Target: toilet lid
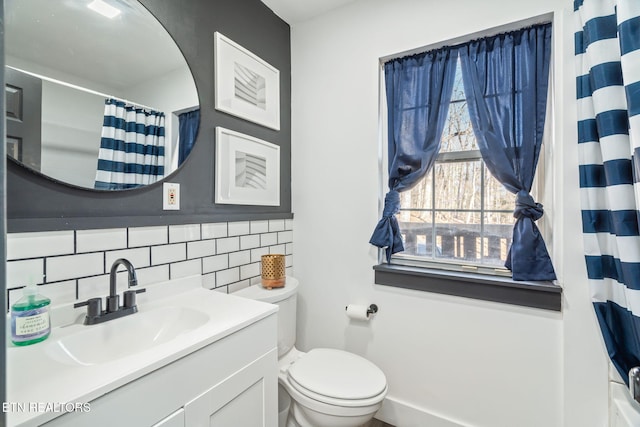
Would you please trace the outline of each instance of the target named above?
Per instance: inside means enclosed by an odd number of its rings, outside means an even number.
[[[299,385],[312,392],[324,396],[347,400],[367,399],[378,395],[386,390],[386,378],[383,372],[375,365],[366,359],[354,354],[339,350],[318,348],[310,351],[293,364],[288,371],[288,376]]]

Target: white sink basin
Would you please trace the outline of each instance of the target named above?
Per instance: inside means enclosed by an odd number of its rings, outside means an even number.
[[[145,312],[141,312],[93,326],[72,326],[77,330],[56,340],[50,340],[45,351],[47,355],[58,362],[74,365],[95,365],[113,361],[148,349],[174,339],[179,336],[196,329],[209,321],[209,315],[199,310],[182,307],[170,306],[156,308]]]

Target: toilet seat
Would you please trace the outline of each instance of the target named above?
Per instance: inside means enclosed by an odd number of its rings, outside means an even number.
[[[286,375],[290,385],[300,393],[313,400],[330,405],[346,407],[363,407],[377,404],[383,399],[387,391],[386,378],[381,370],[368,360],[352,353],[334,349],[318,348],[310,351],[290,365]]]

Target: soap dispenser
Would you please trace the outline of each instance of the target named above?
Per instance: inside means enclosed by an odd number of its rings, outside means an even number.
[[[11,306],[11,338],[14,345],[19,346],[24,346],[37,343],[45,340],[50,335],[50,322],[49,311],[50,299],[38,293],[35,283],[23,289],[23,297]]]

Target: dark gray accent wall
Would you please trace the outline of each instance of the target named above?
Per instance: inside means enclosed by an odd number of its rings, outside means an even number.
[[[7,167],[7,207],[8,231],[13,232],[117,227],[282,218],[291,218],[291,80],[290,27],[259,0],[139,0],[164,25],[182,51],[193,74],[201,103],[201,121],[196,143],[192,152],[181,168],[164,181],[181,183],[181,211],[162,211],[162,183],[157,183],[144,188],[111,193],[76,188],[56,182],[33,172],[9,160]],[[214,105],[214,34],[217,30],[262,58],[280,71],[280,85],[281,131],[275,131],[215,110]],[[214,205],[214,150],[216,126],[220,126],[265,140],[281,146],[281,205],[277,207],[226,205]]]

